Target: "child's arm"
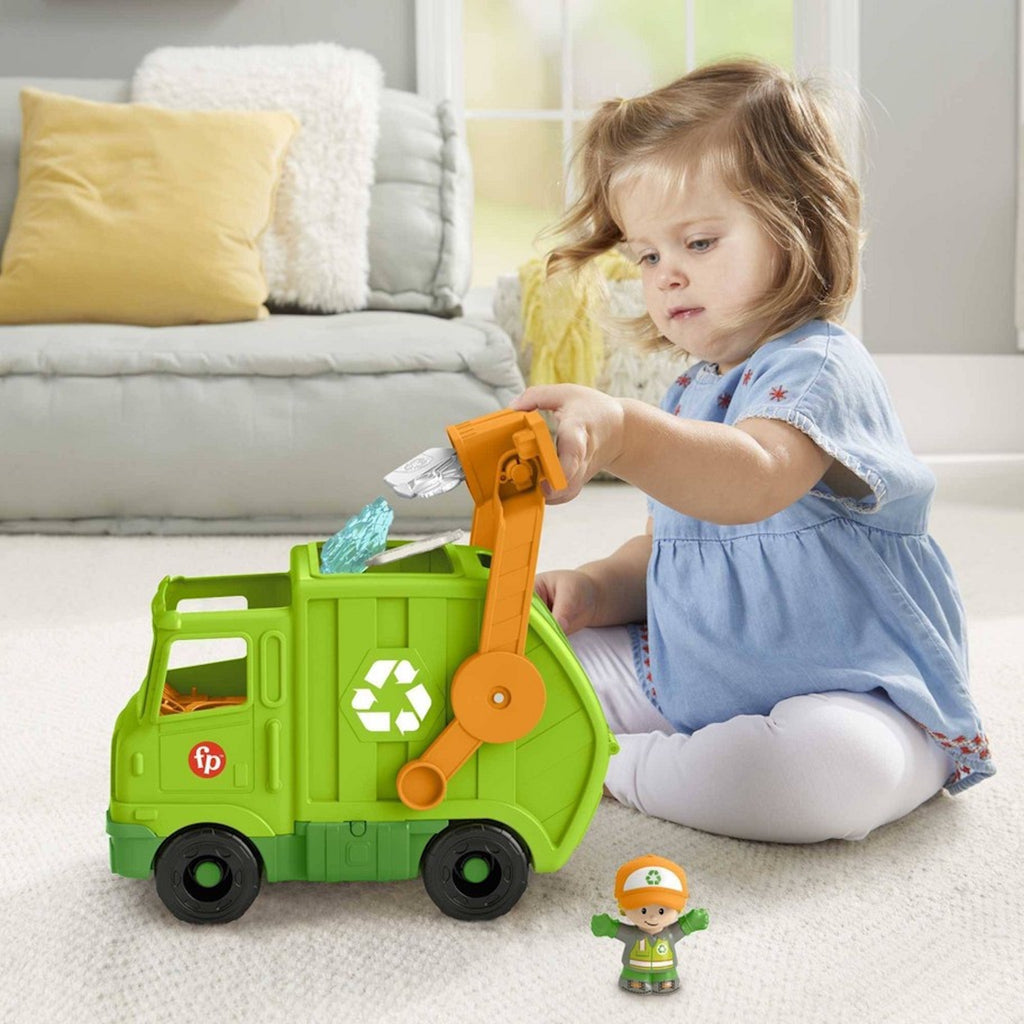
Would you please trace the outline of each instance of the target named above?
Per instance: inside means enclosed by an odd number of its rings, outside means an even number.
[[[619,625],[646,620],[646,574],[652,548],[652,523],[648,521],[647,532],[629,540],[608,557],[584,564],[577,569],[549,571],[538,575],[536,589],[564,631],[569,634],[586,627]]]
[[[681,419],[638,400],[613,398],[599,391],[575,385],[553,385],[530,388],[513,403],[515,408],[552,410],[558,422],[556,446],[568,480],[567,489],[552,496],[552,503],[570,500],[593,475],[605,468],[682,514],[721,524],[753,523],[777,513],[804,495],[826,473],[833,461],[799,429],[778,420],[748,419],[735,426]]]

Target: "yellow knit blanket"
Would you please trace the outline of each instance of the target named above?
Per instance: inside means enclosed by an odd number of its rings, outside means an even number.
[[[608,298],[604,281],[619,281],[639,277],[639,268],[615,250],[609,250],[594,259],[589,267],[576,274],[564,273],[548,278],[543,259],[533,259],[519,268],[522,298],[523,350],[533,347],[528,377],[530,385],[569,382],[595,386],[604,363],[605,343],[600,324],[600,314]]]

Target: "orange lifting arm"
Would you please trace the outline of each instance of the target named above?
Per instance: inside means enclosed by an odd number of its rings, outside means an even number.
[[[544,683],[537,669],[524,655],[544,510],[543,480],[557,491],[567,486],[549,431],[540,413],[504,410],[447,428],[460,460],[475,507],[470,544],[492,550],[492,557],[478,651],[461,664],[453,677],[450,694],[455,717],[422,755],[403,766],[397,777],[398,796],[408,807],[420,810],[432,809],[444,798],[448,780],[483,743],[505,743],[526,735],[540,720],[546,699]]]

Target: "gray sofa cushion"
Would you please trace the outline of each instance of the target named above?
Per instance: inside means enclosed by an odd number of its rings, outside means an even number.
[[[369,221],[368,242],[370,269],[368,308],[428,313],[449,316],[457,314],[470,277],[472,189],[470,165],[464,142],[458,134],[450,104],[435,105],[416,95],[386,88],[382,94],[380,130]],[[104,102],[126,102],[129,98],[129,82],[114,80],[0,78],[0,241],[6,237],[17,189],[17,158],[21,130],[18,94],[28,84],[46,90]]]
[[[455,315],[469,286],[471,270],[472,182],[469,157],[462,137],[458,135],[452,106],[445,101],[436,106],[414,94],[385,89],[382,98],[380,131],[371,203],[369,241],[370,279],[370,308],[399,309],[445,315]]]
[[[400,312],[361,312],[321,317],[279,315],[257,323],[150,328],[121,325],[35,325],[0,329],[0,531],[107,532],[332,532],[369,501],[384,493],[396,510],[396,529],[442,528],[467,524],[472,505],[464,487],[431,501],[405,501],[389,494],[382,475],[428,446],[446,444],[445,425],[503,407],[523,385],[513,349],[505,333],[487,321],[447,320]]]

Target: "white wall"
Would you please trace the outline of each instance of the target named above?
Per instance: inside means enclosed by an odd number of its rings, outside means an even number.
[[[157,46],[282,44],[327,41],[369,51],[383,64],[387,86],[412,91],[416,89],[414,7],[412,0],[0,0],[0,74],[11,76],[106,78],[128,78],[144,54]]]
[[[864,255],[863,328],[864,340],[875,353],[1015,353],[1014,295],[1017,57],[1016,0],[860,0],[860,84],[871,124],[865,177],[867,242]]]
[[[1019,395],[1024,392],[1024,354],[1017,351],[1014,314],[1017,154],[1017,0],[973,0],[954,4],[941,0],[860,0],[860,84],[870,122],[864,173],[867,239],[863,262],[862,334],[886,378],[913,448],[920,454],[974,461],[1024,453],[1024,417],[1019,414]]]

